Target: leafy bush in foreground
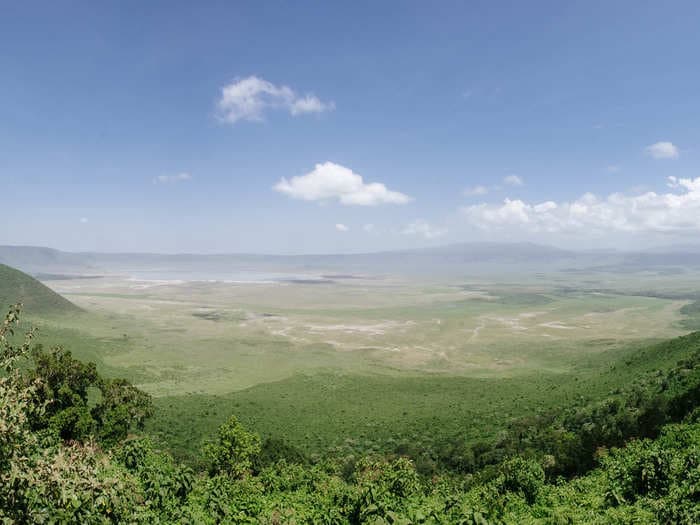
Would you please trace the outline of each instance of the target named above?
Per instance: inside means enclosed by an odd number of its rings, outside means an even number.
[[[131,427],[142,428],[145,421],[153,412],[151,397],[121,378],[109,380],[99,376],[94,363],[84,364],[73,358],[70,352],[60,347],[55,347],[46,352],[39,346],[34,349],[31,356],[34,366],[25,377],[26,384],[36,384],[36,402],[46,407],[40,415],[31,420],[32,428],[36,430],[47,430],[64,441],[77,440],[83,441],[94,435],[102,443],[113,444],[123,440]],[[93,395],[100,397],[93,407],[90,400],[91,388]]]
[[[19,320],[19,307],[15,306],[0,327],[0,366],[7,373],[0,378],[0,517],[4,523],[118,523],[131,520],[136,507],[131,497],[133,481],[121,473],[121,468],[115,464],[92,443],[63,443],[50,433],[37,432],[33,425],[37,422],[50,420],[52,416],[49,408],[55,400],[44,396],[46,384],[36,374],[22,375],[19,364],[28,357],[32,333],[28,333],[23,343],[16,345],[11,344],[14,328]]]

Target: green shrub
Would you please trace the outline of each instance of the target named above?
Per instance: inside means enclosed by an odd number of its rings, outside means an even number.
[[[228,421],[219,427],[216,440],[205,445],[204,453],[210,463],[210,471],[214,473],[223,473],[235,478],[241,478],[251,473],[253,465],[261,450],[261,441],[259,436],[246,430],[235,416],[231,416]]]

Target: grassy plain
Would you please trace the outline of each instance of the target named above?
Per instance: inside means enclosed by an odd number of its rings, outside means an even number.
[[[567,402],[577,396],[604,396],[623,377],[660,365],[654,359],[636,360],[637,349],[652,341],[687,333],[688,307],[692,303],[694,275],[685,273],[635,275],[562,273],[554,275],[515,276],[444,281],[356,278],[336,279],[332,282],[225,283],[221,282],[139,282],[119,278],[47,280],[47,284],[85,310],[81,313],[34,318],[42,330],[40,340],[63,342],[78,358],[94,360],[106,374],[125,376],[155,396],[158,409],[148,431],[162,439],[180,457],[189,457],[229,414],[236,413],[246,425],[266,436],[282,436],[310,454],[336,448],[347,453],[385,448],[406,441],[414,444],[460,433],[473,440],[495,433],[510,418]]]

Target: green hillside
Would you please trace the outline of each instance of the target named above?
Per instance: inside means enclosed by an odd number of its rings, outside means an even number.
[[[23,311],[29,315],[74,312],[81,311],[78,307],[32,277],[14,268],[0,264],[0,304],[3,309],[12,304],[20,302],[24,305]]]
[[[0,379],[0,428],[6,429],[0,449],[0,522],[5,523],[171,523],[291,525],[443,525],[576,524],[700,524],[700,332],[644,348],[612,364],[605,373],[616,380],[612,391],[588,400],[588,384],[573,386],[578,396],[551,389],[552,404],[512,419],[512,411],[497,410],[506,425],[493,436],[473,443],[466,439],[469,422],[458,434],[435,447],[420,446],[429,456],[411,457],[415,439],[393,450],[378,450],[370,444],[353,451],[339,449],[325,457],[306,455],[288,442],[288,419],[280,418],[278,438],[266,439],[248,430],[238,418],[229,416],[201,449],[194,469],[175,460],[158,441],[143,435],[145,421],[163,407],[155,406],[150,396],[125,380],[101,377],[93,364],[78,362],[67,348],[53,347],[49,351],[11,344],[5,336],[19,318],[13,311],[0,326],[0,367],[10,372]],[[498,423],[474,421],[470,424],[498,428]],[[17,365],[31,359],[35,366],[24,370]],[[440,433],[440,424],[427,431]]]

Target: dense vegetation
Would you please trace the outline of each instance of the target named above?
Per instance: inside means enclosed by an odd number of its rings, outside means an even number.
[[[686,317],[681,321],[683,327],[692,330],[696,330],[700,329],[700,300],[696,300],[681,307],[680,313]]]
[[[202,469],[194,470],[177,462],[148,437],[139,436],[139,429],[154,410],[149,397],[125,381],[102,379],[93,365],[80,363],[62,348],[43,349],[32,344],[32,331],[22,340],[15,334],[20,312],[14,307],[0,328],[0,363],[4,371],[0,381],[0,519],[7,523],[346,523],[582,523],[658,522],[697,523],[700,515],[700,334],[693,334],[648,349],[648,354],[682,356],[674,366],[650,372],[614,389],[606,398],[593,401],[580,399],[563,410],[551,410],[511,420],[500,434],[476,443],[453,437],[431,452],[438,468],[416,468],[417,453],[408,442],[395,446],[392,452],[350,456],[330,454],[310,461],[304,453],[279,438],[262,440],[231,416],[202,449]]]
[[[688,347],[680,339],[653,345],[649,342],[610,347],[604,351],[581,351],[572,370],[566,373],[535,372],[509,377],[480,378],[447,376],[443,374],[401,375],[396,376],[322,373],[295,376],[286,380],[262,385],[224,395],[194,394],[154,398],[155,414],[146,424],[146,432],[159,441],[164,442],[177,459],[196,467],[199,459],[202,439],[214,434],[229,414],[235,414],[243,424],[265,437],[283,440],[314,460],[331,452],[335,457],[358,456],[370,453],[385,455],[398,453],[412,457],[422,474],[428,475],[453,468],[441,459],[446,457],[444,449],[453,447],[455,441],[468,444],[490,442],[507,429],[510,423],[522,417],[542,416],[569,406],[590,404],[605,399],[617,388],[651,372],[668,368],[687,355]]]

